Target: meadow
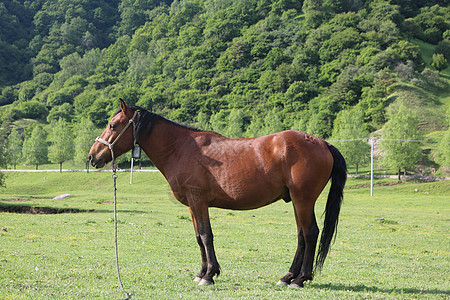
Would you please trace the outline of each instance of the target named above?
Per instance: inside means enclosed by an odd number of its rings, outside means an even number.
[[[400,183],[391,179],[375,179],[374,197],[370,197],[369,179],[349,178],[344,197],[337,237],[322,271],[301,290],[275,285],[288,270],[296,249],[296,229],[292,206],[281,201],[261,209],[249,211],[210,210],[216,250],[222,271],[214,286],[199,287],[192,281],[200,267],[200,253],[196,242],[188,209],[173,199],[168,186],[160,173],[135,172],[133,185],[129,184],[129,173],[120,172],[118,180],[119,244],[122,279],[126,290],[134,295],[132,299],[398,299],[448,299],[450,295],[450,218],[450,181],[427,183],[409,181]],[[63,209],[95,210],[90,212],[51,214],[24,214],[0,212],[0,299],[118,299],[124,297],[117,284],[114,255],[113,216],[113,197],[111,172],[24,173],[7,173],[6,188],[0,188],[0,209],[15,206],[49,207]],[[319,226],[323,224],[322,215],[328,188],[319,198],[316,208]],[[61,201],[51,199],[62,194],[71,194]]]

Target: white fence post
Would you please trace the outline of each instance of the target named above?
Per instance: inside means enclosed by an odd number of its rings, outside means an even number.
[[[368,140],[370,141],[371,149],[371,176],[370,193],[372,197],[373,195],[373,180],[374,176],[373,169],[374,151],[374,138],[372,137]]]
[[[130,185],[133,184],[133,169],[134,159],[132,156],[131,161],[131,170],[130,181]]]

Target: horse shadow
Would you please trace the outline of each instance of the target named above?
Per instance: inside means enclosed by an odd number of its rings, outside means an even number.
[[[375,286],[367,286],[363,284],[350,285],[342,284],[333,284],[329,283],[325,284],[311,283],[309,286],[316,289],[325,289],[339,291],[365,292],[370,292],[374,293],[379,292],[389,294],[396,293],[394,294],[398,294],[417,295],[415,296],[424,295],[432,295],[446,297],[450,295],[450,290],[428,289],[406,288],[382,288]]]

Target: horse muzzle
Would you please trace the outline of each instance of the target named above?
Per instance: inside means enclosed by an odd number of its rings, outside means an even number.
[[[98,157],[94,156],[96,155],[89,154],[89,158],[88,156],[91,165],[95,168],[100,168],[104,167],[106,163],[105,159],[102,156]]]

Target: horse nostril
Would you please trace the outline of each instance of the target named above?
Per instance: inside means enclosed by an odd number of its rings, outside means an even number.
[[[88,155],[88,160],[91,161],[92,161],[93,156],[92,155]]]

